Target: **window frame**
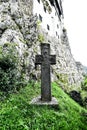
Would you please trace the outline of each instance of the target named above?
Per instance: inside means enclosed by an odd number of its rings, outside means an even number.
[[[50,31],[50,27],[47,23],[47,30]]]
[[[46,14],[46,7],[44,5],[43,9],[44,7],[44,11]]]
[[[37,0],[39,4],[40,4],[40,0]]]
[[[39,19],[42,23],[43,20],[43,17],[39,14]]]

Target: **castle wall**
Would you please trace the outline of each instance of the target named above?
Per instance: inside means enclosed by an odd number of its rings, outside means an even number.
[[[49,4],[48,6],[46,9],[45,7],[45,3],[43,6],[42,0],[37,1],[39,0],[37,0],[32,1],[34,2],[33,5],[33,12],[34,16],[36,13],[38,17],[38,20],[42,23],[40,24],[43,29],[45,29],[45,30],[47,33],[49,35],[56,38],[57,39],[59,39],[62,31],[62,28],[61,23],[59,19],[55,9],[54,6],[51,5],[49,1],[50,0],[48,0],[48,4]],[[49,7],[51,8],[51,11],[47,11],[49,10],[47,8]]]
[[[19,70],[22,70],[22,75],[25,75],[25,78],[30,80],[31,78],[35,80],[36,80],[40,79],[40,75],[41,73],[40,69],[35,70],[35,55],[40,54],[40,44],[41,42],[38,36],[37,19],[37,17],[35,16],[33,16],[32,7],[31,9],[30,4],[33,8],[33,4],[31,0],[27,1],[29,0],[24,1],[22,0],[8,0],[10,1],[0,2],[0,46],[5,45],[5,47],[7,43],[14,44],[16,43],[19,56],[20,60],[19,66]],[[76,87],[80,85],[80,84],[83,79],[82,71],[78,70],[77,67],[76,63],[71,53],[71,52],[66,31],[67,30],[62,30],[62,26],[63,26],[61,21],[59,21],[58,17],[54,17],[58,19],[58,23],[57,21],[51,26],[52,23],[52,21],[50,24],[51,17],[51,14],[45,13],[43,14],[47,16],[45,17],[44,15],[43,19],[45,21],[41,23],[45,29],[41,29],[40,27],[40,31],[45,30],[45,32],[43,32],[44,36],[44,38],[42,42],[49,42],[51,47],[51,54],[56,54],[56,59],[57,61],[55,66],[51,67],[52,81],[62,79],[60,80],[64,81],[64,85],[68,82],[69,85],[76,85]],[[59,26],[60,31],[58,31],[58,33],[61,32],[60,39],[61,40],[57,40],[57,38],[53,38],[55,35],[55,25],[58,24]],[[39,3],[36,3],[39,5],[34,8],[36,8],[34,14],[37,13],[37,15],[40,13],[43,15],[42,11],[43,7],[41,3],[41,10],[37,10],[40,9]],[[49,24],[49,23],[52,28],[53,31],[48,31],[49,35],[47,35],[46,28],[47,27],[45,25]],[[55,10],[53,9],[54,10],[53,14],[55,14]],[[29,6],[28,3],[28,2],[30,2]],[[63,75],[63,80],[62,78]],[[33,0],[35,1],[37,0]]]

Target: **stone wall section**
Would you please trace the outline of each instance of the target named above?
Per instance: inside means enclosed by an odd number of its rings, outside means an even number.
[[[66,82],[68,82],[68,85],[71,86],[71,85],[79,87],[81,83],[82,79],[83,81],[84,70],[83,72],[83,67],[82,65],[78,66],[77,67],[77,63],[73,57],[72,52],[71,54],[71,49],[69,43],[67,34],[67,30],[64,28],[61,35],[61,39],[58,40],[47,35],[47,33],[45,32],[46,31],[41,29],[39,32],[41,34],[45,37],[44,43],[45,42],[47,42],[51,44],[51,54],[56,54],[56,60],[57,62],[55,66],[53,67],[52,68],[52,80],[57,80],[61,78],[61,77],[66,79],[63,79],[66,85]]]
[[[26,79],[32,79],[36,80],[40,78],[40,71],[39,66],[36,71],[35,68],[35,56],[36,54],[40,54],[40,40],[38,36],[44,37],[42,42],[46,42],[50,43],[51,47],[51,54],[56,54],[57,58],[57,64],[53,67],[51,67],[52,75],[52,81],[57,80],[59,79],[60,75],[67,77],[67,81],[69,85],[80,85],[81,82],[83,78],[82,74],[82,70],[78,69],[75,61],[71,53],[71,50],[69,44],[66,30],[64,29],[60,40],[58,40],[47,35],[45,31],[40,28],[38,30],[37,21],[37,16],[33,16],[32,14],[33,0],[0,0],[0,45],[2,45],[9,42],[9,43],[13,44],[16,43],[18,44],[17,48],[19,53],[20,60],[20,64],[19,66],[24,74],[25,74]]]

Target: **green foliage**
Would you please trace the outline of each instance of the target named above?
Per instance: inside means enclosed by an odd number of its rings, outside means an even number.
[[[38,36],[38,40],[39,42],[43,42],[44,41],[44,37],[42,33],[41,35],[39,32]],[[37,21],[37,27],[40,31],[40,27],[41,21]]]
[[[58,79],[65,84],[69,83],[68,82],[68,75],[66,74],[57,74]]]
[[[40,27],[41,21],[39,19],[37,22],[37,28],[40,29]]]
[[[70,90],[70,87],[68,85],[68,75],[66,74],[60,74],[62,73],[58,74],[56,73],[57,78],[58,78],[57,82],[62,89],[67,92],[71,91]]]
[[[67,93],[69,93],[69,92],[74,90],[79,91],[81,90],[81,86],[76,86],[75,84],[71,85],[69,83],[69,75],[68,74],[64,74],[62,73],[58,74],[55,72],[56,75],[58,80],[56,81],[63,90]]]
[[[86,115],[87,111],[81,107],[66,94],[63,92],[61,88],[60,89],[56,83],[54,83],[52,85],[52,95],[56,97],[58,99],[58,103],[59,105],[55,107],[56,106],[39,106],[31,105],[29,104],[32,98],[37,96],[40,92],[40,84],[34,83],[36,82],[31,81],[31,83],[27,86],[26,87],[21,89],[17,94],[11,94],[9,98],[3,102],[0,102],[0,130],[87,130],[87,119]]]
[[[84,107],[87,108],[87,75],[82,83],[82,87],[81,85],[82,89],[81,94],[83,101]]]
[[[44,36],[41,34],[39,34],[38,37],[38,41],[42,43],[44,40]]]
[[[84,81],[82,83],[82,90],[83,90],[87,91],[87,77],[85,77]]]
[[[19,63],[19,58],[17,48],[18,45],[14,43],[5,43],[4,45],[0,46],[0,90],[5,92],[8,93],[12,91],[16,90],[20,82],[20,77],[18,73],[19,73],[18,65]]]

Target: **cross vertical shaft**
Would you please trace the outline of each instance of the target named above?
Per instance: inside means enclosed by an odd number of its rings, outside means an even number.
[[[50,44],[43,43],[42,45],[41,43],[41,55],[36,55],[36,57],[35,61],[36,59],[35,63],[36,65],[40,64],[41,66],[41,100],[44,101],[51,101],[51,83],[50,68],[51,63],[52,64],[56,64],[56,56],[54,55],[50,55]]]
[[[41,71],[41,100],[44,101],[44,100],[51,101],[51,86],[50,71],[50,60],[49,62],[50,56],[50,45],[48,44],[44,45],[46,44],[42,44],[41,51],[41,55],[43,56],[43,60],[45,61],[42,62]]]

